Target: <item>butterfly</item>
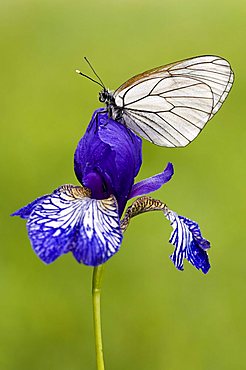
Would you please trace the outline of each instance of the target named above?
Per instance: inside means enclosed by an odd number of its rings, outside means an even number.
[[[89,61],[85,58],[100,82],[93,79],[77,70],[76,72],[90,79],[100,85],[103,89],[99,94],[99,101],[105,103],[109,117],[121,123],[142,137],[159,146],[172,147],[184,147],[194,140],[208,122],[220,108],[228,95],[234,81],[234,74],[228,61],[218,56],[204,55],[183,60],[155,68],[139,74],[129,79],[113,92],[107,89]]]

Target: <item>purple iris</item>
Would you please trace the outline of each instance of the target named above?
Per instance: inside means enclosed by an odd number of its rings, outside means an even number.
[[[111,119],[103,109],[97,109],[94,114],[84,136],[80,140],[75,152],[74,161],[75,174],[82,186],[63,185],[50,194],[41,197],[12,214],[27,219],[27,230],[33,248],[37,255],[46,263],[50,263],[63,254],[72,252],[77,261],[87,265],[96,266],[105,262],[119,250],[123,237],[120,220],[128,200],[134,197],[153,192],[170,180],[173,174],[173,166],[169,162],[164,171],[154,176],[134,184],[134,180],[140,169],[142,162],[142,140],[125,126]],[[179,258],[171,258],[178,269],[182,269],[183,258],[187,258],[194,266],[206,273],[210,267],[206,251],[208,243],[201,235],[198,225],[189,219],[191,224],[187,230],[186,221],[171,211],[164,213],[173,226],[176,239],[174,244],[176,248],[173,256],[177,253],[181,254],[181,263]],[[180,249],[180,239],[183,243]],[[175,221],[178,226],[174,227]],[[192,228],[195,224],[198,227]]]

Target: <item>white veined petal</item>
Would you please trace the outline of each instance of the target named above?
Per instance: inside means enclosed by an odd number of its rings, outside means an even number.
[[[38,255],[44,262],[49,263],[53,261],[62,254],[72,251],[79,262],[94,266],[103,263],[119,249],[122,238],[119,219],[117,202],[113,196],[104,200],[98,200],[92,199],[78,192],[78,188],[71,185],[66,185],[66,188],[62,187],[58,189],[53,193],[49,195],[35,207],[29,218],[27,225],[29,235],[33,248]]]
[[[171,234],[169,242],[175,246],[175,250],[171,256],[171,258],[174,264],[179,270],[183,270],[183,263],[184,259],[186,256],[187,245],[189,245],[191,241],[191,234],[186,226],[183,222],[181,222],[178,216],[175,212],[172,211],[167,209],[164,213],[167,219],[169,220],[173,230]]]
[[[216,56],[199,56],[150,70],[139,75],[135,76],[125,83],[115,91],[114,96],[116,105],[122,109],[122,119],[124,124],[136,133],[155,144],[163,146],[184,146],[188,144],[198,135],[200,131],[219,109],[226,98],[232,86],[234,77],[230,65],[226,60]]]
[[[202,235],[198,224],[195,222],[189,219],[179,215],[165,207],[164,212],[165,217],[169,220],[173,230],[170,237],[169,242],[174,245],[175,248],[173,253],[170,257],[174,264],[179,270],[183,270],[183,263],[184,257],[194,266],[205,274],[209,271],[210,265],[208,256],[206,252],[210,247],[209,241],[205,239]]]
[[[122,233],[120,229],[120,223],[117,204],[115,199],[112,195],[110,198],[103,200],[90,199],[87,203],[85,212],[81,217],[80,224],[80,233],[83,237],[78,239],[73,252],[77,260],[86,264],[94,266],[104,263],[109,258],[118,251],[122,240]]]

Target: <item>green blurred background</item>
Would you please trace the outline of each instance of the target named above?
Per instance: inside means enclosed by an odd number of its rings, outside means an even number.
[[[177,272],[169,258],[173,248],[168,242],[171,228],[161,214],[145,214],[133,220],[125,236],[121,251],[107,263],[104,279],[102,309],[106,370],[131,370],[228,370],[245,368],[245,211],[245,156],[246,152],[245,109],[246,74],[245,69],[246,4],[244,0],[170,1],[69,1],[1,0],[0,7],[1,139],[1,265],[0,370],[80,370],[94,370],[95,366],[91,305],[91,268],[77,264],[70,254],[48,266],[43,265],[31,249],[23,220],[9,217],[10,213],[36,198],[65,183],[77,183],[73,170],[73,154],[77,143],[84,131],[94,110],[99,107],[97,86],[77,75],[74,71],[77,67],[86,73],[91,74],[82,56],[89,58],[108,87],[114,89],[133,75],[153,67],[200,54],[218,54],[230,60],[236,75],[236,82],[225,105],[194,143],[183,149],[166,149],[144,142],[143,149],[144,164],[137,179],[144,178],[160,172],[169,160],[175,165],[175,178],[155,194],[174,210],[199,222],[204,235],[212,242],[210,257],[212,268],[206,277],[186,262],[184,272]]]

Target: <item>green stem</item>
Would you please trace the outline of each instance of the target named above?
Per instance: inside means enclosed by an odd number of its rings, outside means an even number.
[[[92,294],[93,312],[94,328],[95,342],[96,352],[97,370],[104,370],[103,348],[102,343],[101,321],[100,304],[101,291],[102,275],[104,268],[104,264],[94,267],[93,273],[92,284]],[[128,226],[131,218],[137,215],[142,213],[156,210],[160,210],[165,213],[168,209],[166,205],[160,201],[150,197],[142,196],[144,197],[137,198],[130,207],[128,207],[123,219],[121,221],[121,230],[123,234]]]
[[[97,370],[104,370],[103,348],[102,343],[101,323],[100,304],[101,287],[102,277],[102,273],[104,269],[104,264],[96,267],[95,266],[93,271],[92,286],[92,296],[93,310],[94,328],[95,342],[96,352]]]

